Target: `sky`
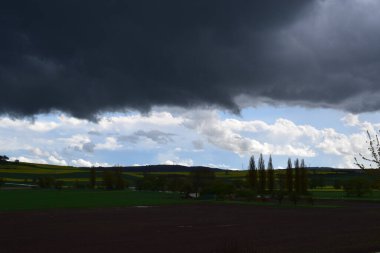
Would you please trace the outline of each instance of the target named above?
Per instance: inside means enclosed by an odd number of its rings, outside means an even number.
[[[0,152],[20,161],[79,166],[98,166],[164,164],[200,165],[236,169],[246,168],[249,157],[263,153],[266,160],[272,155],[275,168],[285,167],[287,158],[305,159],[307,165],[346,168],[355,167],[353,158],[360,153],[367,154],[366,131],[376,133],[380,126],[380,29],[380,2],[375,0],[361,0],[225,1],[155,1],[151,0],[131,1],[89,1],[5,0],[0,5],[0,87],[2,91],[0,102]]]

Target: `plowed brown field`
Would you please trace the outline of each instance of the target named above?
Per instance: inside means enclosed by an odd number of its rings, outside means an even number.
[[[341,203],[345,207],[338,208],[281,208],[265,206],[243,205],[213,205],[209,204],[170,206],[67,210],[17,212],[0,212],[0,252],[140,252],[228,252],[236,252],[247,247],[250,251],[239,252],[373,252],[380,251],[380,204],[357,202]]]

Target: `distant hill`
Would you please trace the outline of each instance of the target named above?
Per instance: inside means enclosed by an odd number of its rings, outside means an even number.
[[[361,173],[362,171],[361,169],[353,168],[341,168],[323,167],[308,167],[307,169],[311,171],[315,170],[316,171],[334,172],[336,172],[343,173],[341,172],[350,173]]]
[[[95,167],[95,169],[99,171],[101,170],[118,168],[125,172],[164,172],[168,173],[173,172],[190,172],[196,170],[204,169],[208,169],[217,172],[229,171],[225,169],[216,168],[212,168],[205,166],[193,166],[171,165],[147,165],[145,166],[132,166],[110,167]],[[87,167],[83,167],[63,166],[47,164],[38,164],[21,162],[17,163],[13,162],[4,162],[0,164],[0,169],[27,169],[60,170],[72,171],[75,170],[81,170],[85,171],[91,168]],[[307,169],[312,172],[313,171],[327,172],[344,173],[354,174],[363,172],[359,169],[352,169],[348,168],[340,169],[329,167],[308,167]],[[232,170],[237,172],[246,170]]]
[[[114,169],[121,169],[125,172],[188,172],[196,170],[206,169],[211,170],[216,172],[221,171],[226,171],[223,169],[216,168],[212,168],[205,166],[193,166],[171,165],[146,165],[144,166],[129,166],[97,167],[93,167],[97,170]],[[91,167],[82,167],[64,166],[47,164],[43,164],[20,162],[2,162],[0,165],[0,169],[33,169],[56,170],[87,170]]]
[[[194,166],[172,165],[147,165],[145,166],[133,166],[111,167],[107,167],[107,169],[118,168],[125,172],[189,172],[197,170],[206,169],[218,172],[222,171],[226,171],[226,169],[215,168],[211,168],[206,166]],[[311,171],[337,172],[340,173],[360,173],[363,171],[359,169],[351,169],[347,168],[341,169],[329,167],[308,167],[307,169]],[[98,167],[97,166],[96,170],[103,170],[106,168]],[[236,171],[246,171],[244,170],[233,170]]]
[[[171,165],[148,165],[144,166],[135,166],[115,167],[106,167],[108,168],[97,167],[94,169],[99,170],[100,170],[116,168],[120,169],[124,172],[188,172],[205,169],[211,170],[216,172],[220,171],[224,171],[226,170],[216,168],[212,168],[204,166],[193,166]]]
[[[34,184],[39,178],[46,177],[52,177],[58,180],[62,180],[68,185],[73,185],[79,183],[87,184],[90,174],[90,167],[84,167],[60,166],[55,165],[26,163],[4,162],[0,164],[0,180],[4,179],[8,185]],[[104,171],[108,170],[121,169],[124,173],[125,178],[131,182],[133,182],[142,176],[141,173],[174,174],[188,175],[189,172],[205,169],[215,171],[216,177],[225,179],[234,180],[244,179],[248,173],[245,169],[240,171],[206,167],[207,166],[192,166],[192,167],[177,165],[148,165],[146,166],[131,166],[109,167],[96,167],[98,178],[102,177]],[[363,175],[369,178],[373,178],[375,174],[378,174],[379,170],[342,169],[337,169],[329,167],[309,167],[308,170],[309,179],[324,185],[332,185],[338,181],[344,181],[359,175]],[[281,169],[276,173],[285,173],[285,170]]]

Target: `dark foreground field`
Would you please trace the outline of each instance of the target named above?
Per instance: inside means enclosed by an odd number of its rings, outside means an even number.
[[[95,209],[7,212],[0,213],[0,252],[373,252],[380,251],[380,204],[360,203],[350,202],[343,208],[280,208],[268,206],[203,204],[194,205],[144,207],[134,207]],[[250,251],[237,251],[246,247]]]

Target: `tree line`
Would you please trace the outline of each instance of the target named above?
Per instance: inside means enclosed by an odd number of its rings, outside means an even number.
[[[218,198],[241,199],[249,199],[276,198],[280,201],[285,197],[295,200],[303,196],[310,196],[308,189],[313,189],[327,185],[332,186],[336,189],[343,189],[347,196],[362,196],[371,192],[371,189],[380,189],[380,175],[379,170],[365,170],[349,177],[329,178],[323,174],[316,174],[314,169],[309,176],[303,159],[288,159],[286,169],[275,170],[271,156],[265,161],[261,153],[256,161],[253,155],[249,158],[249,165],[246,174],[242,177],[227,176],[231,172],[227,170],[219,172],[217,177],[214,170],[205,168],[192,171],[188,173],[180,173],[176,174],[140,172],[135,175],[127,175],[121,167],[107,168],[89,168],[88,179],[84,179],[82,176],[71,182],[66,181],[62,178],[49,175],[43,175],[24,180],[25,184],[30,183],[41,188],[54,188],[59,189],[63,188],[121,190],[130,186],[137,190],[164,191],[179,192],[186,196],[193,194],[204,196],[214,196]],[[0,156],[0,163],[8,163],[8,156]],[[6,183],[4,179],[0,178],[0,187]]]
[[[289,193],[295,193],[301,195],[308,194],[308,178],[307,171],[304,160],[295,159],[293,164],[290,158],[288,160],[287,167],[285,171],[285,175],[279,172],[276,175],[274,170],[271,156],[269,156],[267,167],[265,166],[265,162],[262,154],[260,154],[257,165],[253,154],[250,158],[247,177],[247,180],[251,189],[255,191],[259,194],[264,194],[266,193],[273,194],[275,190],[283,191]]]

